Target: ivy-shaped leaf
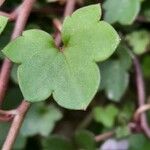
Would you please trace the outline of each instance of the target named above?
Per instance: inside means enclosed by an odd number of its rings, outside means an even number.
[[[102,81],[101,83],[100,90],[105,90],[106,96],[111,100],[117,102],[121,100],[121,98],[125,92],[127,88],[129,81],[129,76],[128,71],[131,66],[132,62],[131,56],[130,56],[128,52],[128,48],[122,43],[118,48],[116,52],[117,52],[118,58],[119,59],[114,59],[103,62],[105,63],[100,64],[101,76]]]
[[[126,36],[126,39],[131,47],[132,47],[135,54],[142,54],[147,51],[150,44],[150,33],[148,31],[144,30],[139,30],[141,31],[136,31],[131,33]]]
[[[121,98],[125,92],[127,88],[129,81],[129,76],[127,72],[122,66],[119,60],[111,60],[102,64],[100,67],[102,71],[101,70],[102,80],[102,89],[104,89],[106,94],[109,99],[116,102],[120,101]]]
[[[8,18],[3,16],[0,16],[0,34],[1,34],[5,27],[8,21]]]
[[[42,135],[43,136],[48,136],[53,129],[55,125],[56,122],[62,118],[62,115],[60,111],[53,106],[51,104],[50,106],[46,106],[42,103],[36,103],[38,104],[34,104],[29,111],[26,117],[20,132],[22,136],[32,136],[38,134]]]
[[[104,126],[109,128],[113,127],[115,120],[116,117],[119,111],[114,105],[108,105],[108,106],[104,108],[102,107],[95,107],[93,110],[93,116],[96,121],[103,124]]]
[[[110,23],[112,23],[119,22],[119,23],[127,25],[132,24],[133,20],[134,21],[140,10],[140,5],[141,1],[139,0],[106,0],[103,6],[105,10],[104,19]]]
[[[120,40],[118,35],[111,25],[105,22],[100,20],[101,12],[99,5],[92,5],[80,9],[75,12],[70,16],[66,18],[63,24],[62,33],[62,40],[64,45],[61,51],[57,49],[51,36],[47,33],[43,31],[39,30],[29,30],[24,32],[22,36],[18,38],[9,44],[3,51],[6,56],[14,62],[21,64],[18,69],[18,78],[20,87],[25,99],[29,101],[34,102],[41,101],[46,99],[52,94],[57,103],[62,106],[66,108],[73,109],[85,109],[91,101],[98,89],[100,80],[100,76],[99,69],[96,62],[105,60],[114,52]]]

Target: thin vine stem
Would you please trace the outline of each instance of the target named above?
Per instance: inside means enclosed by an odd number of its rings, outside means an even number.
[[[133,62],[136,74],[135,73],[136,77],[136,81],[137,91],[138,102],[139,108],[144,106],[145,104],[145,98],[146,100],[145,91],[145,86],[143,77],[141,67],[138,59],[134,54],[133,57]],[[144,111],[142,114],[141,112],[140,119],[140,124],[142,129],[146,135],[147,136],[150,138],[150,129],[148,124],[147,117]]]
[[[15,141],[16,138],[20,129],[26,113],[30,106],[30,103],[26,101],[23,101],[19,107],[17,109],[18,113],[14,118],[10,128],[9,132],[2,148],[2,150],[11,150]]]
[[[17,114],[14,118],[11,126],[6,139],[2,148],[2,150],[11,150],[12,148],[19,131],[19,130],[21,126],[25,115],[30,106],[30,103],[26,101],[23,101],[17,109],[16,109],[18,113]],[[17,17],[13,33],[11,37],[12,40],[16,38],[21,35],[24,29],[28,19],[30,13],[32,8],[35,1],[36,0],[24,0],[22,4],[19,8]],[[6,91],[8,84],[10,74],[12,65],[12,62],[6,58],[3,63],[0,75],[0,104],[2,104]]]

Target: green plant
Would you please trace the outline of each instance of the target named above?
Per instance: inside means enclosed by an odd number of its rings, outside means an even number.
[[[38,150],[74,150],[78,149],[91,150],[99,149],[103,150],[108,149],[112,150],[121,148],[135,150],[142,149],[147,150],[149,147],[150,129],[148,125],[150,108],[148,94],[149,96],[149,78],[150,80],[149,65],[150,59],[149,54],[150,38],[149,25],[150,21],[149,16],[150,4],[148,0],[104,0],[100,5],[96,4],[96,0],[36,0],[24,0],[21,4],[20,0],[8,1],[3,0],[0,4],[3,11],[0,11],[0,47],[1,51],[0,56],[1,63],[0,80],[0,146],[2,150],[40,149]],[[111,149],[108,148],[111,141]],[[10,9],[10,13],[5,12]],[[144,86],[144,80],[147,82]]]

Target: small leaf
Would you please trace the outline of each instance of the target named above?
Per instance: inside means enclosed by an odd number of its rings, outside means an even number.
[[[150,56],[148,55],[143,58],[142,67],[143,73],[145,77],[150,78],[150,68],[149,70],[150,64]]]
[[[108,106],[104,108],[102,107],[95,107],[93,111],[93,116],[96,121],[103,124],[104,126],[109,128],[113,127],[114,123],[115,123],[115,119],[119,111],[114,105],[108,105]]]
[[[0,16],[0,34],[1,34],[5,27],[8,21],[8,18],[3,16]]]
[[[42,103],[37,103],[39,104],[34,104],[29,111],[26,117],[22,127],[21,130],[21,135],[26,136],[30,136],[34,135],[39,134],[43,136],[48,136],[53,129],[55,125],[56,122],[62,118],[62,115],[60,111],[53,106],[46,106]]]
[[[141,31],[136,31],[132,33],[129,34],[129,36],[128,34],[126,38],[129,43],[130,46],[132,47],[135,54],[142,54],[147,51],[147,49],[150,44],[150,33],[148,31],[144,30],[139,30]]]
[[[94,135],[90,132],[85,130],[79,130],[81,131],[77,131],[75,135],[75,141],[78,146],[79,149],[90,150],[95,150],[96,148],[96,144],[94,139]]]
[[[131,134],[130,130],[128,126],[119,126],[121,127],[117,127],[116,132],[115,130],[116,138],[119,138],[117,139],[123,138],[129,136]]]
[[[129,147],[130,145],[129,150],[149,150],[150,144],[149,139],[147,139],[144,135],[140,134],[132,134],[129,138]]]
[[[125,68],[126,67],[123,67],[119,60],[109,60],[111,61],[107,61],[100,65],[101,73],[102,82],[102,86],[105,91],[107,96],[110,100],[118,102],[121,98],[125,92],[127,88],[129,80],[129,76]]]
[[[57,135],[52,135],[54,136],[51,136],[48,138],[44,140],[43,140],[42,144],[43,146],[43,150],[74,150],[72,143],[70,141],[63,137],[61,137]]]
[[[140,0],[106,0],[103,6],[104,10],[105,10],[104,19],[105,20],[109,22],[109,23],[113,23],[118,22],[125,25],[129,25],[132,24],[138,14],[140,10],[140,2],[141,4]]]
[[[143,17],[144,15],[144,19],[147,21],[150,21],[150,1],[148,0],[144,0],[142,4],[142,12],[141,13]]]
[[[22,36],[13,41],[5,47],[3,51],[6,56],[14,62],[21,64],[18,69],[18,77],[19,85],[23,94],[25,99],[29,101],[34,102],[41,101],[46,99],[52,94],[57,103],[62,106],[66,108],[73,109],[84,109],[88,106],[98,89],[99,84],[100,80],[100,76],[99,69],[96,62],[105,60],[114,52],[120,40],[118,35],[111,25],[105,22],[100,20],[101,10],[99,5],[92,5],[80,9],[73,13],[72,16],[66,18],[63,24],[62,33],[62,40],[64,44],[63,48],[63,52],[61,52],[57,49],[51,36],[47,33],[43,31],[39,30],[29,30],[24,32]]]
[[[118,120],[119,124],[123,125],[127,125],[132,118],[133,116],[133,114],[135,110],[135,105],[133,101],[125,101],[127,102],[123,105],[124,106],[120,108],[120,113],[118,115]]]

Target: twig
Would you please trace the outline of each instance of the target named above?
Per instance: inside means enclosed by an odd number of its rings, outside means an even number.
[[[67,1],[64,14],[64,18],[67,16],[71,15],[74,10],[76,2],[76,0],[67,0]],[[61,37],[60,33],[58,33],[55,39],[56,46],[59,47],[59,46],[61,42]]]
[[[21,127],[22,123],[24,119],[24,117],[26,113],[30,106],[30,103],[26,101],[23,101],[20,106],[19,106],[17,110],[18,112],[19,113],[15,116],[11,126],[9,132],[2,148],[2,150],[11,150],[16,138],[19,131]]]
[[[6,1],[4,0],[0,0],[0,6]]]
[[[0,15],[3,16],[7,17],[9,20],[10,21],[14,21],[17,17],[17,12],[15,11],[11,13],[8,13],[0,11]]]
[[[10,121],[15,117],[13,116],[17,115],[17,113],[16,108],[15,110],[3,111],[5,110],[0,110],[0,121],[6,122]]]
[[[139,108],[145,105],[145,89],[143,77],[139,61],[137,57],[135,55],[133,58],[133,63],[135,68],[136,76],[136,82],[137,90],[138,98]],[[142,113],[140,116],[140,121],[141,127],[145,134],[150,138],[150,127],[149,129],[147,118],[145,113]]]
[[[25,115],[30,105],[30,103],[25,101],[23,101],[19,107],[17,109],[17,115],[15,115],[14,119],[11,126],[8,134],[3,146],[2,150],[11,150],[16,138],[20,128]],[[20,10],[21,10],[18,15],[15,26],[11,39],[15,39],[16,38],[20,35],[21,35],[22,31],[23,31],[30,13],[33,5],[35,1],[36,0],[24,0],[24,1],[21,6]],[[5,59],[3,64],[0,76],[0,103],[2,103],[4,97],[6,92],[7,87],[10,74],[12,64],[9,59]]]
[[[36,0],[24,0],[24,1],[20,8],[19,14],[17,18],[14,30],[11,38],[12,40],[16,38],[20,35],[21,35],[22,31],[23,31],[27,21],[29,15],[31,11],[33,5],[35,1]],[[5,59],[2,66],[0,74],[0,105],[1,105],[5,95],[7,88],[10,74],[12,65],[11,61],[9,59],[5,58]]]
[[[3,111],[5,110],[0,110],[0,115],[7,115],[5,116],[10,115],[17,115],[17,113],[16,108],[15,110]]]
[[[67,4],[66,5],[64,14],[64,18],[70,15],[71,15],[74,10],[76,2],[76,0],[67,0]]]
[[[95,141],[98,142],[103,141],[111,137],[115,134],[115,131],[108,131],[110,132],[106,132],[102,134],[95,136]]]
[[[138,108],[134,114],[134,120],[137,121],[138,121],[139,117],[142,113],[145,113],[145,111],[150,110],[150,104],[146,104]]]

